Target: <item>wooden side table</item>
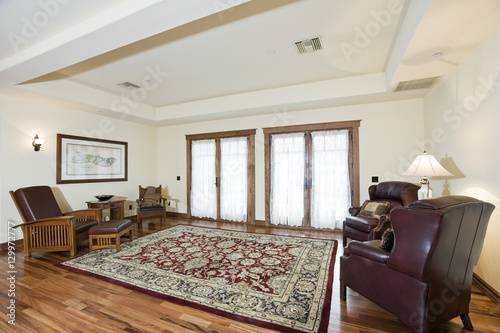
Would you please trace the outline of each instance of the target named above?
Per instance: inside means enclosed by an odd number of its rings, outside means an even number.
[[[119,220],[124,219],[124,204],[125,200],[124,199],[123,200],[119,200],[97,201],[87,201],[88,208],[97,208],[110,209],[110,219],[115,220]],[[101,217],[101,221],[104,221],[104,217],[102,215]]]

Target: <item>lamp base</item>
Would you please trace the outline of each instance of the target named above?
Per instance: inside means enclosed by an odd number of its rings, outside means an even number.
[[[432,198],[432,191],[429,186],[429,185],[424,183],[418,191],[418,199],[420,200],[430,198]]]

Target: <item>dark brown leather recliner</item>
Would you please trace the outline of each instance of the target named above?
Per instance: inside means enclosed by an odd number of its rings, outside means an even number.
[[[393,250],[389,251],[380,248],[381,240],[361,242],[352,240],[344,250],[344,255],[340,257],[340,298],[346,300],[346,286],[393,314],[419,332],[425,332],[459,315],[466,329],[474,330],[468,314],[474,266],[479,259],[489,220],[494,209],[493,205],[473,198],[462,196],[449,196],[416,201],[407,207],[400,207],[393,209],[390,215],[394,236]]]
[[[34,252],[43,252],[70,251],[70,255],[74,256],[76,252],[77,238],[78,234],[84,239],[88,239],[88,231],[91,227],[96,225],[101,222],[101,209],[87,209],[70,212],[62,214],[51,188],[48,186],[35,186],[17,189],[9,192],[24,222],[14,227],[21,227],[23,234],[23,240],[25,256],[30,256]]]
[[[376,185],[371,185],[368,190],[370,201],[380,201],[389,202],[390,205],[386,213],[381,215],[380,219],[371,218],[357,215],[362,208],[358,206],[350,207],[348,212],[352,215],[345,218],[343,225],[343,246],[345,247],[347,243],[347,238],[360,241],[364,241],[376,239],[380,239],[383,233],[390,225],[389,213],[393,208],[401,206],[406,206],[418,199],[418,192],[420,186],[407,182],[393,181],[382,182]]]

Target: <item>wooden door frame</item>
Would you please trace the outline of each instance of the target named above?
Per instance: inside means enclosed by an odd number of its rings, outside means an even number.
[[[216,177],[220,177],[220,139],[224,138],[239,137],[247,137],[248,152],[247,155],[247,223],[251,224],[255,224],[255,139],[256,129],[250,129],[246,130],[239,130],[219,132],[186,135],[186,151],[187,163],[186,167],[187,173],[186,177],[187,181],[187,214],[188,218],[192,218],[191,211],[191,182],[192,160],[192,152],[191,145],[192,141],[203,140],[216,140]],[[217,189],[217,198],[218,202],[217,211],[218,221],[228,221],[220,219],[220,185]]]
[[[271,199],[271,140],[273,134],[281,134],[302,132],[307,135],[313,132],[317,131],[340,130],[344,129],[349,131],[349,174],[351,189],[351,206],[359,206],[360,200],[359,155],[359,129],[361,120],[353,120],[347,121],[324,123],[298,125],[286,126],[263,128],[264,136],[265,172],[265,225],[271,225],[270,209]],[[309,172],[312,163],[311,158],[312,151],[309,146],[309,151],[306,155],[306,172]],[[307,221],[303,227],[310,227],[310,221]],[[311,145],[311,139],[306,141]],[[305,196],[309,196],[309,190]],[[305,210],[304,212],[305,216],[308,216]]]

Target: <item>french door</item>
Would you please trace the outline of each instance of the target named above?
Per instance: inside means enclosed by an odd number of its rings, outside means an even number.
[[[350,205],[359,204],[359,177],[357,141],[359,122],[343,122],[323,124],[280,127],[264,129],[266,156],[266,223],[294,226],[335,229],[340,228]]]
[[[247,131],[223,132],[187,136],[188,166],[188,216],[193,217],[255,223],[255,207],[254,190],[255,186],[254,159],[254,140],[255,130]]]

